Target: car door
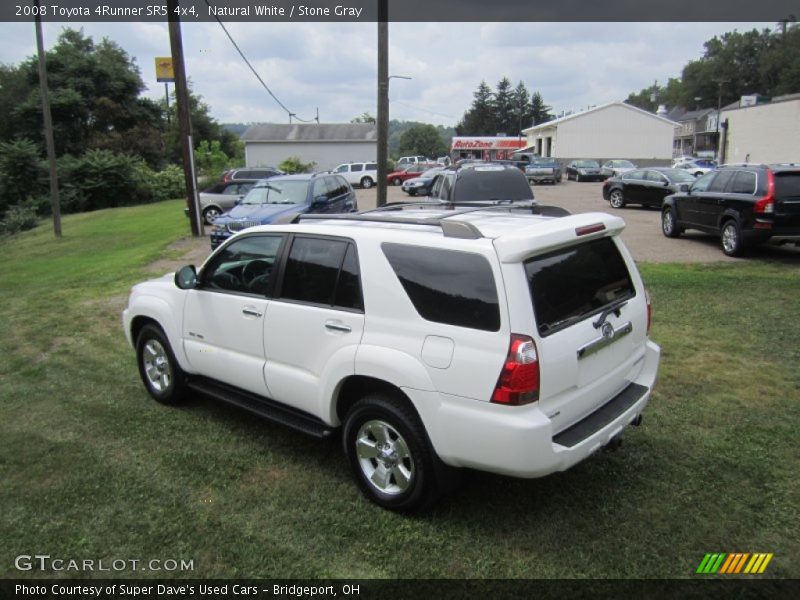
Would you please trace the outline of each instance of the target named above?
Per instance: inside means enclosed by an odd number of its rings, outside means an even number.
[[[699,209],[700,202],[708,192],[708,188],[711,184],[716,176],[716,171],[702,176],[692,183],[688,193],[675,195],[675,206],[677,213],[678,220],[683,224],[700,227],[701,225],[701,219]]]
[[[636,170],[628,173],[622,176],[624,198],[627,203],[640,204],[646,202],[647,192],[645,177],[647,173],[643,170]]]
[[[290,240],[281,281],[267,313],[264,325],[267,363],[265,371],[272,398],[320,417],[324,416],[321,380],[324,374],[327,380],[342,378],[353,373],[356,353],[364,329],[364,304],[361,290],[358,259],[354,243],[348,239],[297,234]]]
[[[325,177],[325,183],[329,200],[326,208],[322,212],[338,213],[345,212],[344,208],[347,200],[347,191],[348,187],[340,177],[334,176]]]
[[[669,182],[665,175],[657,171],[651,170],[646,171],[646,179],[647,191],[644,204],[650,206],[661,207],[664,198],[673,191],[668,187]]]
[[[263,396],[269,396],[269,389],[264,378],[265,355],[264,350],[263,327],[273,283],[273,269],[285,236],[277,234],[252,234],[232,242],[215,254],[199,275],[198,287],[187,292],[182,329],[182,339],[187,358],[194,372]]]
[[[707,229],[716,230],[719,224],[719,218],[727,202],[729,196],[727,189],[734,176],[737,171],[731,170],[722,170],[717,172],[716,176],[710,184],[705,192],[698,194],[697,199],[698,220],[700,225]]]

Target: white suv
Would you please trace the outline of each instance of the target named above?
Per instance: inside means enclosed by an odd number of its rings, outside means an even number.
[[[616,440],[626,426],[639,423],[656,378],[660,348],[649,340],[650,306],[641,278],[619,235],[625,225],[619,217],[597,213],[550,218],[536,205],[524,211],[505,206],[444,209],[413,205],[346,215],[301,215],[299,223],[253,227],[230,238],[197,271],[191,266],[134,287],[123,316],[125,334],[135,350],[140,374],[149,395],[168,405],[199,392],[321,438],[339,430],[356,481],[367,497],[385,508],[404,511],[427,506],[451,485],[461,466],[530,479],[567,469]]]
[[[342,176],[353,186],[359,186],[365,189],[368,189],[374,186],[378,178],[376,162],[358,162],[354,163],[348,163],[337,166],[332,172]]]

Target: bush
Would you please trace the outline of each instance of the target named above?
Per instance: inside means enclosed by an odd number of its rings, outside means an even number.
[[[0,223],[0,232],[7,234],[12,234],[31,229],[38,225],[38,218],[36,208],[32,200],[27,200],[8,209]]]
[[[47,167],[40,165],[40,150],[36,143],[26,139],[0,143],[0,215],[7,207],[23,203],[29,197],[38,195],[44,192],[46,180]]]
[[[152,201],[154,202],[185,197],[186,193],[185,178],[183,169],[175,165],[169,165],[163,171],[152,173],[150,184],[152,192]]]
[[[217,140],[210,141],[202,140],[194,152],[195,165],[198,176],[217,179],[223,171],[233,166],[233,159],[224,152],[221,147],[221,143]]]
[[[312,172],[316,166],[316,162],[304,163],[301,161],[300,157],[294,156],[286,159],[277,166],[282,171],[288,174],[303,173],[307,173]]]

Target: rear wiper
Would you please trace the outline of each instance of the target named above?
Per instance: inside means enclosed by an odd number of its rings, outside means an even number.
[[[597,320],[598,321],[593,322],[593,326],[598,329],[602,326],[608,316],[613,313],[618,317],[620,317],[620,309],[628,302],[630,298],[624,298],[611,304],[606,308],[602,312]]]

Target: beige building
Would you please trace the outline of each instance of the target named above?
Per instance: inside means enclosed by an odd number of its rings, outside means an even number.
[[[678,124],[668,119],[622,102],[615,102],[596,107],[523,130],[527,138],[527,149],[540,155],[566,159],[582,158],[603,160],[612,159],[627,159],[642,163],[667,163],[672,158],[673,140]]]
[[[800,163],[800,93],[773,98],[769,103],[744,106],[724,107],[721,113],[721,123],[723,124],[724,162],[729,163],[751,162],[758,163]],[[724,129],[727,120],[727,130]]]

